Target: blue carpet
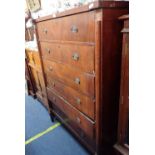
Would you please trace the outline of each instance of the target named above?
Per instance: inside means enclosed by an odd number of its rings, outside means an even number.
[[[28,155],[89,155],[89,154],[68,131],[66,131],[64,127],[60,126],[59,127],[37,139],[29,144],[25,146],[25,154]],[[25,101],[26,107],[25,105],[26,121],[26,128],[25,130],[26,134],[25,140],[27,140],[31,137],[45,130],[51,126],[55,124],[51,122],[50,117],[47,111],[42,105],[41,103],[31,97],[26,95],[25,97]]]

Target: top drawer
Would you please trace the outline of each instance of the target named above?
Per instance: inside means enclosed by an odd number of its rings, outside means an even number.
[[[85,12],[87,13],[83,13],[75,15],[67,16],[62,18],[58,18],[41,22],[40,21],[37,25],[38,29],[39,40],[44,41],[49,40],[53,40],[70,41],[89,42],[94,42],[94,35],[95,31],[94,24],[94,12]]]
[[[58,19],[43,21],[44,22],[39,22],[37,25],[39,40],[43,41],[50,40],[60,40],[61,38],[61,26],[62,28],[61,24],[61,20],[59,17]]]
[[[94,12],[86,12],[88,13],[84,13],[71,16],[65,17],[63,18],[62,23],[63,26],[62,31],[62,40],[74,41],[87,42],[94,42],[94,29],[95,31],[94,24]]]

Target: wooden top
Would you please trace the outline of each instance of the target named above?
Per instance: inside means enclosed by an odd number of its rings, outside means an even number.
[[[59,13],[54,14],[43,17],[41,17],[37,19],[34,20],[35,23],[36,21],[36,23],[41,21],[57,18],[70,15],[76,14],[78,13],[90,11],[95,9],[104,8],[125,8],[129,7],[129,2],[127,1],[95,1],[97,2],[88,3],[90,4],[86,5],[75,8]]]

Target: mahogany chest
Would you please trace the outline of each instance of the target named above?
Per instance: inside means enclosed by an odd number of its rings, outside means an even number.
[[[65,125],[92,154],[97,154],[112,155],[113,152],[112,147],[116,141],[117,135],[117,129],[119,97],[120,72],[121,56],[121,36],[120,31],[122,27],[118,17],[124,14],[128,13],[128,2],[104,1],[100,2],[95,2],[88,5],[73,9],[60,13],[40,18],[35,20],[39,51],[44,74],[46,90],[51,113],[52,116],[56,115]]]

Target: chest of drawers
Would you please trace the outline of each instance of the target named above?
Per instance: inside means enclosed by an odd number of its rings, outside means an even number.
[[[48,99],[51,113],[57,116],[66,126],[92,154],[108,155],[112,155],[112,145],[115,143],[117,135],[117,120],[119,97],[120,68],[121,56],[121,36],[120,32],[121,28],[121,24],[118,19],[119,16],[128,12],[128,2],[101,1],[103,2],[95,2],[85,6],[60,13],[40,18],[35,20],[38,43],[44,74]]]

